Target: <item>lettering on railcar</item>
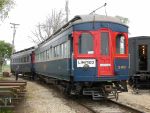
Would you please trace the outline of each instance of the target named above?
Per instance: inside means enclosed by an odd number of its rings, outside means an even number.
[[[94,59],[77,59],[77,67],[84,67],[84,65],[88,65],[90,67],[96,67],[96,60]]]

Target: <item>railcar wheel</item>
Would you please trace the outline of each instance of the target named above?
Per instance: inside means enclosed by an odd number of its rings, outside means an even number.
[[[117,89],[114,89],[112,92],[112,93],[114,96],[116,100],[117,101],[119,97],[119,95],[117,91]]]
[[[71,94],[71,86],[70,85],[66,85],[64,89],[64,93],[66,96],[70,96]]]

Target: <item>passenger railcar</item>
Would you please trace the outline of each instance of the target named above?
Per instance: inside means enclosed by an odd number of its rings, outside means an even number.
[[[64,86],[65,91],[69,94],[77,94],[92,95],[94,99],[96,98],[109,96],[109,94],[117,93],[117,91],[127,91],[126,82],[128,79],[128,27],[122,23],[117,19],[112,17],[99,15],[80,15],[82,16],[77,16],[70,21],[50,37],[46,40],[40,44],[39,44],[37,49],[35,49],[35,71],[38,77],[41,76],[49,80],[53,79],[52,80],[61,85]]]
[[[24,74],[22,75],[26,74],[31,75],[33,76],[34,72],[34,50],[35,48],[33,47],[29,47],[31,48],[26,49],[13,53],[13,55],[11,57],[11,72],[13,73]]]
[[[129,47],[130,63],[130,67],[129,76],[130,74],[129,79],[130,77],[129,81],[129,84],[134,88],[143,89],[147,88],[150,89],[150,36],[139,36],[137,37],[133,37],[129,38]]]

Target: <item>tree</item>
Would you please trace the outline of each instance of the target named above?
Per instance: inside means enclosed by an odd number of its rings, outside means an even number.
[[[0,18],[2,22],[8,15],[8,13],[10,10],[14,5],[14,1],[12,0],[0,0]]]
[[[52,10],[52,13],[51,14],[47,16],[46,21],[43,23],[38,23],[35,30],[32,32],[32,36],[29,36],[30,40],[31,38],[33,42],[37,44],[38,44],[43,41],[49,37],[60,28],[65,24],[65,19],[63,11],[61,10],[57,12],[56,10]]]
[[[52,10],[52,13],[49,15],[47,17],[44,23],[38,23],[35,30],[33,31],[32,32],[32,36],[29,36],[29,40],[30,38],[35,44],[39,44],[40,43],[49,37],[59,29],[66,23],[68,22],[69,10],[68,4],[69,4],[68,0],[66,0],[65,7],[65,11],[61,10],[57,11],[56,10]]]
[[[6,59],[8,58],[9,59],[11,55],[12,51],[12,45],[9,43],[2,41],[0,41],[0,73],[2,70],[2,66]]]

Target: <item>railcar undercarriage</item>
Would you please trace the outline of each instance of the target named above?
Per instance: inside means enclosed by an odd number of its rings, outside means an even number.
[[[150,89],[150,74],[142,73],[138,73],[140,74],[136,74],[132,76],[130,76],[129,83],[130,86],[134,89]]]
[[[123,91],[127,91],[127,85],[125,81],[120,81],[122,82],[117,82],[109,83],[105,82],[97,83],[80,82],[81,83],[68,83],[63,85],[64,87],[64,93],[68,95],[83,95],[92,96],[93,101],[94,100],[98,100],[107,98],[116,99],[117,101],[118,97],[118,93],[122,92]]]
[[[104,82],[105,81],[97,82],[74,82],[73,79],[70,81],[61,80],[54,78],[53,78],[46,76],[40,75],[35,76],[37,77],[41,80],[45,81],[46,83],[50,83],[61,86],[61,88],[64,94],[70,96],[81,96],[83,95],[88,96],[92,96],[93,101],[94,100],[107,99],[105,98],[110,99],[116,99],[117,101],[118,97],[118,93],[129,91],[127,89],[127,82],[125,81],[120,81]]]

